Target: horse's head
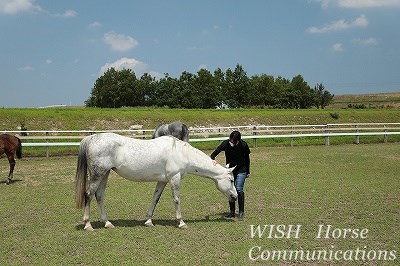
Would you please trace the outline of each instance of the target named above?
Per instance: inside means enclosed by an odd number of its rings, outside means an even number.
[[[238,195],[236,189],[234,185],[234,180],[233,171],[234,167],[232,168],[226,168],[226,171],[222,174],[218,176],[215,180],[218,190],[228,197],[229,201],[234,201],[237,199]]]

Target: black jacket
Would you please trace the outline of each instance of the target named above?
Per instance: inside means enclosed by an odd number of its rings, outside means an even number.
[[[224,140],[214,151],[210,157],[214,160],[221,151],[225,151],[226,163],[227,165],[228,163],[230,168],[236,166],[234,173],[240,170],[245,169],[247,174],[250,174],[250,150],[247,143],[241,139],[238,144],[233,147],[229,144],[229,140]]]

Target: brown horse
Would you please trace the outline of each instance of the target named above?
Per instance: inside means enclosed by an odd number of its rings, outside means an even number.
[[[11,135],[6,134],[2,134],[1,136],[0,134],[0,156],[4,153],[5,153],[8,159],[10,167],[10,170],[7,181],[7,184],[10,184],[13,177],[13,173],[16,162],[14,156],[15,158],[15,154],[19,160],[20,159],[22,158],[22,147],[21,142],[19,138]]]

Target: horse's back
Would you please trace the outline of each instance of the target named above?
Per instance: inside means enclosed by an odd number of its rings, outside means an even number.
[[[93,166],[100,167],[106,171],[112,169],[120,175],[128,179],[136,181],[165,181],[165,174],[168,168],[172,165],[176,165],[175,159],[176,157],[176,143],[180,141],[170,136],[164,136],[150,140],[145,140],[135,139],[111,133],[102,133],[91,136],[88,148],[88,156],[90,160],[89,164]]]
[[[15,136],[7,134],[1,134],[0,137],[0,152],[2,153],[6,152],[8,154],[12,154],[16,152],[17,152],[17,157],[20,158],[22,157],[21,153],[22,151],[22,147],[21,142],[19,138]]]
[[[131,161],[144,161],[142,160],[153,158],[153,160],[161,160],[166,159],[173,146],[174,139],[173,137],[165,136],[150,140],[141,140],[119,135],[114,133],[101,133],[90,136],[90,144],[88,148],[90,154],[103,160],[106,158],[110,158],[110,160],[118,164],[122,161],[130,160]]]

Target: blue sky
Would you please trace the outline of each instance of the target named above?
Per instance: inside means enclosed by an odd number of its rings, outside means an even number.
[[[139,77],[145,72],[161,78],[165,73],[178,78],[184,70],[195,74],[202,67],[212,72],[219,67],[224,71],[241,63],[249,77],[262,73],[291,79],[299,73],[312,88],[318,83],[323,83],[326,89],[335,94],[371,93],[400,91],[400,0],[251,0],[247,1],[209,0],[196,1],[160,0],[136,1],[125,0],[113,1],[75,0],[65,1],[43,0],[0,0],[0,93],[0,107],[37,107],[62,104],[69,105],[82,105],[89,96],[94,83],[108,67],[133,69]]]

